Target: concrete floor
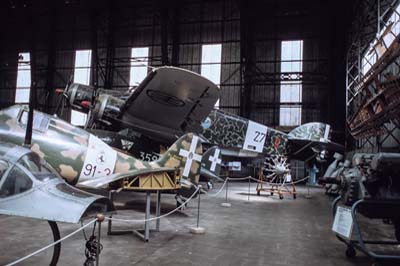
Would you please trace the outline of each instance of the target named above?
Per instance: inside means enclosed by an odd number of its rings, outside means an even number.
[[[303,187],[298,188],[299,192],[298,198],[294,200],[290,197],[281,200],[264,192],[260,197],[255,194],[255,183],[251,184],[250,200],[248,200],[248,183],[230,183],[229,188],[229,201],[232,205],[229,209],[221,206],[225,196],[225,191],[215,198],[202,194],[200,226],[205,227],[206,231],[205,235],[191,235],[188,229],[196,224],[197,200],[190,203],[187,209],[173,214],[161,220],[161,232],[152,233],[150,241],[146,243],[133,235],[107,236],[107,225],[103,225],[101,244],[105,247],[101,254],[100,265],[262,265],[280,266],[287,265],[327,266],[346,265],[372,265],[371,261],[358,252],[356,258],[349,260],[344,256],[345,246],[338,241],[330,229],[332,221],[330,206],[331,199],[324,195],[323,190],[315,188],[311,190],[312,199],[305,199],[307,190]],[[46,222],[0,215],[0,265],[4,265],[44,246],[51,241],[49,228]],[[120,193],[116,199],[121,209],[116,217],[132,219],[142,219],[144,214],[145,193]],[[82,265],[85,259],[84,252],[85,242],[82,233],[80,233],[63,242],[59,265]],[[18,265],[44,265],[48,264],[51,251],[36,256]],[[175,201],[172,195],[162,195],[162,214],[175,208]],[[60,224],[61,235],[64,236],[79,227],[78,225]],[[140,228],[142,224],[133,224],[114,223],[114,229]],[[210,192],[214,193],[217,189]]]

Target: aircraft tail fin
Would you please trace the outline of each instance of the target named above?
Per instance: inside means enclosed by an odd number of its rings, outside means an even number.
[[[221,151],[218,146],[214,146],[210,148],[203,154],[201,166],[202,166],[201,171],[201,175],[208,178],[208,179],[212,179],[220,181],[222,181],[223,180],[219,177],[220,173],[222,160]]]
[[[288,135],[289,140],[291,147],[292,152],[291,154],[292,158],[295,158],[301,160],[306,160],[312,156],[317,155],[316,159],[322,161],[326,160],[327,152],[338,151],[344,151],[344,147],[337,143],[335,143],[330,140],[330,136],[331,126],[328,124],[316,122],[311,123],[307,123],[299,126],[292,130]]]
[[[162,167],[178,167],[181,169],[182,177],[188,179],[192,182],[196,184],[199,182],[201,164],[202,156],[202,148],[201,139],[196,135],[192,133],[187,133],[181,137],[156,161],[152,162],[152,164],[156,164]]]
[[[312,122],[314,123],[307,123],[299,126],[295,128],[288,134],[289,138],[296,139],[314,141],[324,142],[328,142],[330,137],[330,130],[331,128],[329,124],[327,124],[316,122]]]

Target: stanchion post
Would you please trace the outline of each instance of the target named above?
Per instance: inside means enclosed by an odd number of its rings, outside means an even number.
[[[225,202],[222,203],[221,206],[226,207],[231,207],[231,205],[228,201],[228,191],[229,181],[229,177],[227,177],[226,182],[226,191]]]
[[[108,224],[107,235],[111,235],[112,233],[112,215],[110,212],[109,218],[111,219],[108,219]],[[114,190],[111,190],[109,193],[109,198],[112,203],[114,203]]]
[[[198,204],[197,219],[197,229],[199,226],[200,211],[201,194],[200,191],[198,197]]]
[[[226,185],[226,194],[225,201],[227,204],[228,200],[228,192],[229,180],[228,178]]]
[[[250,201],[250,178],[248,178],[248,201]]]
[[[200,214],[200,210],[201,194],[201,185],[199,185],[198,190],[198,199],[197,214],[197,218],[196,227],[194,227],[190,228],[190,232],[193,234],[204,234],[205,232],[205,228],[201,227],[199,227]]]
[[[101,229],[101,224],[104,220],[105,218],[103,214],[98,214],[96,217],[98,225],[98,240],[96,254],[96,266],[99,266],[99,259],[100,251]]]

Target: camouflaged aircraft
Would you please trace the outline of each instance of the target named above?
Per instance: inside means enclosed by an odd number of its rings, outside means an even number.
[[[47,161],[69,184],[95,187],[99,187],[111,184],[122,186],[122,182],[130,181],[129,186],[140,188],[139,180],[134,178],[152,175],[156,178],[166,178],[170,184],[167,189],[173,188],[178,189],[182,186],[191,186],[199,181],[200,164],[202,156],[202,146],[199,137],[191,133],[185,134],[174,143],[158,160],[151,162],[145,162],[137,159],[121,151],[112,148],[95,136],[80,128],[74,126],[54,116],[35,111],[33,117],[33,129],[31,150]],[[28,113],[28,106],[20,105],[15,105],[0,111],[0,140],[20,145],[24,142]]]
[[[161,155],[167,150],[166,145],[142,136],[138,136],[128,129],[121,132],[116,132],[101,130],[86,129],[87,131],[93,134],[112,147],[122,150],[143,161],[149,162],[158,160]],[[218,146],[214,146],[206,149],[203,153],[201,162],[200,175],[201,177],[205,177],[209,180],[213,180],[224,181],[219,177],[222,163],[222,155],[221,150]],[[207,184],[211,186],[212,182]],[[204,141],[203,137],[201,140]]]
[[[97,213],[105,213],[115,210],[109,199],[104,197],[85,192],[78,189],[67,184],[47,162],[30,150],[10,143],[0,142],[0,214],[33,218],[43,220],[59,222],[77,223],[83,219],[89,217],[93,218]],[[52,203],[50,208],[48,202]],[[68,208],[68,212],[64,211]]]
[[[93,219],[99,213],[104,214],[116,211],[111,201],[107,198],[82,191],[66,183],[48,163],[30,150],[14,144],[4,142],[0,142],[0,214],[4,215],[24,217],[47,221],[50,226],[54,241],[60,240],[60,233],[58,227],[57,222],[77,223],[85,219],[89,218]],[[56,265],[60,256],[61,248],[61,243],[57,243],[53,248],[53,256],[52,254],[50,265]]]
[[[152,70],[146,78],[131,92],[117,96],[110,95],[115,92],[97,91],[92,87],[74,83],[67,86],[63,93],[71,108],[91,114],[88,120],[88,127],[95,126],[110,131],[117,131],[123,142],[131,144],[128,150],[137,157],[156,159],[158,154],[162,152],[160,145],[167,145],[179,136],[188,132],[194,132],[200,135],[206,144],[219,146],[222,155],[241,157],[256,157],[262,155],[281,155],[303,160],[317,154],[324,157],[326,150],[342,150],[343,146],[335,144],[330,141],[330,126],[323,123],[307,123],[296,128],[288,134],[236,115],[230,114],[213,108],[220,95],[220,90],[217,85],[194,72],[174,67],[161,67]],[[106,133],[102,136],[107,139],[107,135],[113,133]]]

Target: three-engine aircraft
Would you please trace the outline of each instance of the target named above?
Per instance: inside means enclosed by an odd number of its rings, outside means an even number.
[[[120,185],[125,181],[135,179],[128,185],[137,186],[140,180],[135,177],[146,177],[165,180],[169,185],[168,189],[174,188],[179,189],[184,180],[180,176],[190,180],[184,184],[198,183],[199,179],[200,164],[202,156],[202,147],[199,137],[191,133],[185,134],[174,143],[158,160],[151,162],[146,162],[136,159],[125,153],[112,148],[93,135],[82,129],[74,126],[54,116],[35,111],[33,117],[33,129],[31,150],[47,161],[67,182],[73,185],[78,184],[86,186],[97,187],[112,183]],[[27,121],[29,107],[22,105],[15,105],[0,111],[0,140],[13,143],[19,145],[23,143]]]
[[[323,123],[310,123],[299,126],[288,134],[236,115],[213,109],[215,103],[219,97],[220,93],[219,87],[207,79],[191,71],[173,67],[161,67],[152,70],[149,74],[132,93],[114,96],[103,91],[95,91],[92,87],[74,83],[67,86],[63,94],[73,108],[85,112],[91,112],[87,127],[102,128],[109,131],[117,131],[124,143],[130,143],[128,151],[138,157],[156,158],[161,151],[160,146],[167,145],[180,136],[189,131],[199,134],[207,144],[220,146],[222,155],[244,157],[255,157],[262,154],[269,155],[289,155],[293,158],[304,159],[317,154],[323,156],[326,150],[342,150],[341,146],[330,142],[330,126]],[[102,136],[107,139],[107,133]]]

